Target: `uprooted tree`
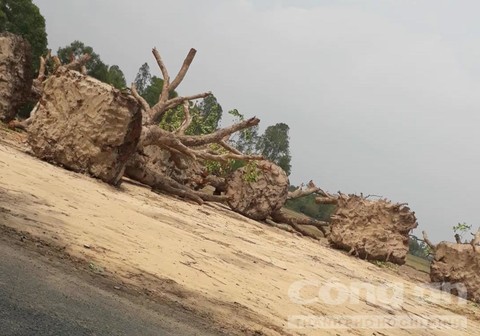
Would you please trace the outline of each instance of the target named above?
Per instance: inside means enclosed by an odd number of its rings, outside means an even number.
[[[118,90],[87,75],[85,65],[89,58],[88,54],[71,58],[70,64],[62,65],[59,59],[50,55],[41,59],[39,75],[34,81],[32,90],[39,99],[29,119],[13,125],[28,129],[28,141],[35,155],[74,171],[88,173],[110,184],[118,185],[124,175],[149,186],[154,190],[180,196],[201,204],[205,201],[225,202],[235,211],[255,220],[263,220],[271,224],[284,223],[295,231],[309,235],[304,226],[314,226],[328,236],[332,245],[346,249],[360,257],[403,263],[408,249],[408,233],[416,224],[415,216],[403,204],[392,204],[386,200],[372,201],[353,195],[329,195],[311,182],[306,186],[289,192],[289,181],[284,169],[258,155],[246,155],[233,146],[228,138],[234,133],[258,125],[259,119],[253,117],[207,134],[189,135],[185,133],[193,121],[190,109],[192,100],[209,97],[210,91],[188,96],[171,95],[183,80],[197,52],[191,48],[178,73],[172,80],[159,52],[153,48],[153,54],[163,76],[163,86],[157,103],[151,107],[132,84],[131,90]],[[302,197],[316,194],[320,203],[336,204],[336,209],[330,223],[293,215],[282,209],[287,199]],[[183,121],[177,129],[160,127],[165,116],[173,109],[180,109],[183,114]],[[215,193],[205,191],[206,187],[215,187]]]
[[[175,90],[184,78],[197,51],[191,49],[176,77],[172,80],[158,51],[153,48],[153,54],[163,75],[163,87],[157,104],[152,107],[139,95],[134,84],[130,92],[119,91],[84,74],[89,55],[73,58],[67,66],[59,65],[59,58],[53,57],[54,67],[50,75],[46,75],[47,58],[42,58],[40,75],[34,82],[33,90],[41,97],[30,118],[16,126],[29,127],[29,142],[35,154],[44,159],[56,162],[72,170],[87,172],[109,183],[118,184],[124,173],[129,177],[150,186],[154,189],[181,196],[201,203],[205,200],[216,201],[225,201],[229,196],[215,195],[199,191],[205,186],[214,182],[215,176],[209,176],[206,161],[217,161],[240,160],[247,161],[264,159],[257,155],[245,155],[236,151],[226,143],[229,134],[258,124],[259,120],[254,117],[204,135],[184,135],[192,120],[189,109],[191,100],[208,97],[210,91],[186,97],[180,96],[171,97],[169,93]],[[166,112],[183,105],[184,121],[180,127],[172,132],[158,126]]]
[[[306,235],[311,235],[305,230],[304,225],[315,226],[324,232],[332,246],[349,252],[360,258],[370,260],[387,261],[398,264],[404,264],[409,247],[409,232],[418,225],[415,215],[406,204],[394,203],[385,199],[370,199],[371,196],[355,195],[347,195],[340,192],[336,194],[330,194],[317,187],[311,180],[305,188],[299,188],[287,194],[290,199],[306,196],[310,194],[316,195],[316,203],[321,204],[327,204],[334,205],[334,210],[328,222],[314,220],[309,218],[301,218],[290,216],[281,209],[271,214],[272,218],[275,222],[287,223],[298,231]]]
[[[430,281],[440,284],[442,289],[476,302],[480,303],[480,283],[479,279],[480,269],[480,227],[477,232],[472,234],[473,238],[468,242],[464,242],[456,238],[456,243],[442,241],[436,245],[432,243],[428,237],[427,233],[423,230],[423,240],[430,248],[434,254],[430,269]]]

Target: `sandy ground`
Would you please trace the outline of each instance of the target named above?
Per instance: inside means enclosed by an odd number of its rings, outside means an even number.
[[[200,206],[167,196],[153,193],[146,187],[127,181],[117,189],[89,177],[67,171],[36,159],[7,143],[0,140],[0,224],[24,231],[50,244],[64,248],[67,253],[84,260],[98,273],[119,279],[123,287],[139,288],[152,298],[174,300],[239,333],[264,335],[476,335],[480,329],[480,309],[472,304],[429,288],[371,264],[327,247],[316,241],[300,237],[245,218],[218,204]],[[339,317],[369,321],[387,321],[391,323],[380,326],[320,328],[321,319]],[[454,322],[467,323],[465,328],[451,324],[452,329],[439,329],[438,316],[458,317]],[[314,319],[315,327],[299,328],[294,316],[306,316]],[[405,323],[415,320],[422,322],[425,327],[410,328]],[[358,292],[359,286],[369,285],[373,286]]]

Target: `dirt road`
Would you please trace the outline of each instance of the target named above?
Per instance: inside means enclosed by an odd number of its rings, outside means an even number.
[[[68,263],[59,263],[48,259],[19,245],[12,244],[11,235],[5,236],[5,232],[0,231],[0,335],[13,335],[21,336],[54,335],[84,336],[92,335],[221,335],[216,331],[207,327],[201,319],[181,309],[150,303],[149,305],[137,303],[136,297],[130,297],[112,285],[109,291],[88,280],[81,271],[76,270]]]

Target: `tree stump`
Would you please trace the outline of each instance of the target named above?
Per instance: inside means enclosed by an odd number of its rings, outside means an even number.
[[[32,56],[30,44],[21,37],[7,32],[0,33],[0,121],[8,122],[14,119],[19,109],[30,97],[33,76],[31,67],[32,61]]]
[[[116,185],[120,182],[127,161],[137,148],[142,128],[142,117],[140,105],[134,98],[116,89],[109,85],[75,71],[61,68],[46,80],[43,85],[43,92],[34,116],[28,129],[28,141],[35,155],[40,158],[63,166],[76,172],[87,173],[108,183]]]
[[[480,303],[480,250],[475,249],[469,244],[461,244],[445,242],[441,242],[435,248],[435,254],[430,271],[430,277],[432,282],[443,283],[451,288],[442,288],[456,295],[463,296],[470,300]]]
[[[336,199],[337,208],[331,218],[330,233],[328,237],[330,243],[335,247],[354,253],[359,257],[370,260],[389,261],[400,265],[404,264],[408,250],[409,232],[418,225],[414,214],[405,204],[393,204],[389,201],[383,199],[377,200],[369,200],[360,196],[340,194]]]
[[[227,178],[226,195],[229,198],[228,203],[231,209],[245,216],[255,220],[264,220],[273,213],[281,208],[285,204],[288,194],[289,181],[285,172],[278,166],[270,162],[260,162],[254,166],[255,171],[252,171],[252,165],[248,165],[239,169],[234,172]]]

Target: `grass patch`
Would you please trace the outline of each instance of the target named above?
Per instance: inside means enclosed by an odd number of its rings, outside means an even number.
[[[390,262],[374,260],[369,262],[371,263],[377,266],[377,267],[390,269],[395,270],[399,269],[398,268],[398,265],[395,264]]]
[[[419,271],[427,273],[430,273],[430,261],[426,259],[422,258],[409,254],[407,254],[406,261],[406,265],[411,267]]]

